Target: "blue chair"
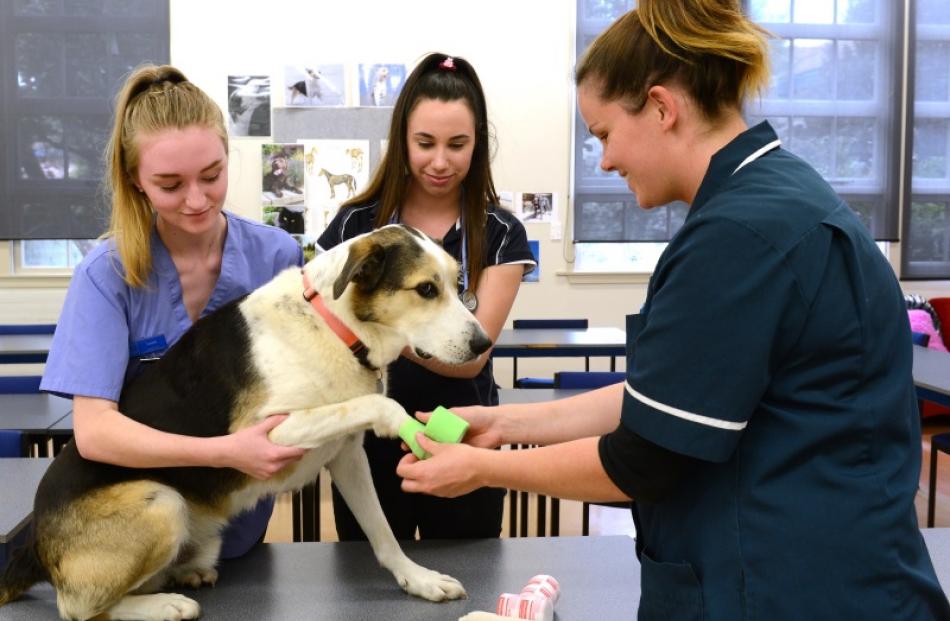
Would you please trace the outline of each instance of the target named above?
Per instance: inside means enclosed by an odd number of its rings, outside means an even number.
[[[515,319],[513,323],[513,329],[551,329],[584,330],[588,329],[589,324],[587,319]],[[527,388],[531,389],[542,388],[554,388],[554,378],[517,377],[517,357],[512,357],[513,375],[515,377],[514,388]],[[585,357],[585,370],[589,370],[590,357]]]
[[[0,394],[31,394],[40,393],[39,389],[41,376],[0,376]]]
[[[26,447],[26,439],[24,435],[21,431],[9,430],[0,430],[0,458],[17,458],[27,456]]]
[[[594,389],[617,383],[624,381],[626,373],[622,372],[606,371],[561,371],[555,373],[553,380],[554,384],[553,388],[570,389]]]
[[[36,334],[54,334],[55,330],[55,324],[0,324],[0,335],[13,335]]]

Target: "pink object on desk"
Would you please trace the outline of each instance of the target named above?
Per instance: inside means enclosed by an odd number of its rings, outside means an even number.
[[[907,312],[912,331],[922,333],[928,334],[930,338],[928,344],[928,348],[946,352],[948,351],[944,343],[941,335],[934,326],[932,317],[926,310],[918,309],[909,309]]]

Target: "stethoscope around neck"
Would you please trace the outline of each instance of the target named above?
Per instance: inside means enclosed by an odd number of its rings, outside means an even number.
[[[462,303],[470,312],[474,313],[478,306],[478,300],[475,292],[470,289],[469,284],[468,258],[467,245],[467,238],[465,234],[465,219],[464,210],[460,210],[460,232],[462,243],[462,274],[463,286],[459,298]],[[399,224],[398,211],[393,213],[389,220],[389,224]]]

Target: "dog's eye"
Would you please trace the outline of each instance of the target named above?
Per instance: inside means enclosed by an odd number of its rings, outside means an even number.
[[[437,297],[438,293],[438,288],[431,282],[426,282],[419,284],[416,288],[416,290],[419,295],[424,298],[429,299]]]

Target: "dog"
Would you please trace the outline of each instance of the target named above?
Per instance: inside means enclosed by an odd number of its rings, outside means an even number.
[[[276,198],[283,198],[283,191],[289,191],[295,193],[301,193],[301,189],[293,185],[288,176],[289,168],[289,162],[286,155],[278,153],[271,160],[271,171],[263,176],[262,185],[264,191],[273,193]]]
[[[306,75],[304,79],[296,82],[287,88],[290,92],[290,105],[294,104],[298,95],[304,97],[308,103],[313,103],[314,97],[319,101],[322,97],[321,81],[323,77],[322,73],[317,70],[306,68],[305,73]]]
[[[195,586],[216,582],[221,528],[237,513],[255,505],[264,496],[297,489],[314,480],[324,465],[362,527],[378,560],[408,593],[433,601],[465,597],[464,587],[455,579],[415,564],[400,549],[380,507],[363,447],[363,432],[371,428],[380,437],[397,437],[399,427],[411,418],[398,403],[376,392],[380,374],[408,345],[418,356],[460,365],[487,351],[492,344],[474,316],[459,301],[454,288],[458,265],[434,240],[404,225],[388,225],[319,254],[302,269],[288,268],[263,287],[199,320],[167,353],[127,386],[120,397],[119,410],[134,420],[168,432],[197,436],[218,436],[247,427],[275,413],[290,413],[268,436],[277,444],[311,449],[301,459],[267,480],[257,480],[233,469],[197,468],[131,469],[85,460],[70,441],[55,459],[38,487],[34,509],[35,531],[28,546],[15,552],[0,583],[0,606],[14,599],[38,581],[49,580],[57,590],[57,605],[62,619],[134,619],[197,618],[201,608],[192,598],[158,591],[168,583]],[[349,345],[332,321],[340,321],[358,341]]]

